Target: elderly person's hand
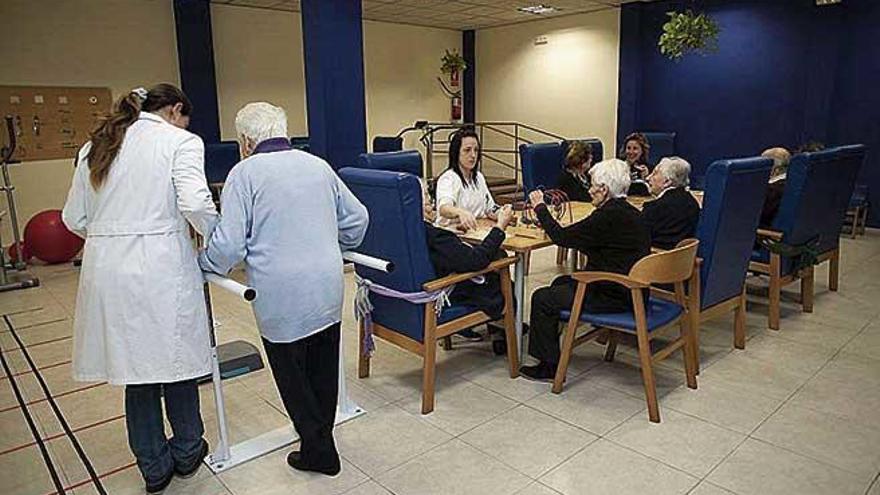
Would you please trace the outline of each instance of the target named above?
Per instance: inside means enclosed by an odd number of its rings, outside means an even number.
[[[529,195],[529,201],[533,208],[534,208],[541,204],[544,204],[544,192],[541,190],[533,190]]]
[[[648,176],[650,172],[647,166],[643,164],[637,164],[639,165],[635,165],[635,167],[639,174],[640,178],[644,179]]]
[[[460,228],[465,230],[469,230],[476,229],[477,225],[476,218],[473,213],[463,209],[459,209],[457,213],[457,218]]]
[[[506,229],[506,228],[510,223],[513,217],[513,210],[511,205],[506,205],[496,211],[497,220],[496,221],[496,226],[502,230]]]

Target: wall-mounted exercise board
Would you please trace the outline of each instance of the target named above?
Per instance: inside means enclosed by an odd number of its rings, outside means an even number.
[[[112,104],[110,88],[81,87],[16,86],[0,86],[0,119],[8,115],[12,116],[17,140],[17,144],[13,160],[27,161],[74,158],[78,148],[86,141],[98,117],[108,114]],[[0,141],[5,147],[8,139],[4,123],[0,121]]]

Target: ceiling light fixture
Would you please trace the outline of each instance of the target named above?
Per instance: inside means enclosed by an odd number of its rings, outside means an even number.
[[[517,10],[521,12],[532,14],[539,15],[555,12],[560,10],[554,7],[541,4],[536,5],[520,7]]]

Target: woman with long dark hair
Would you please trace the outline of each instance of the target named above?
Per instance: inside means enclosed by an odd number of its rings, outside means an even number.
[[[649,160],[650,145],[646,137],[641,133],[631,133],[625,138],[624,143],[619,152],[620,159],[626,161],[629,167],[631,182],[631,187],[627,194],[637,196],[650,196],[649,188],[647,184],[647,178],[651,171],[648,164]]]
[[[476,219],[483,217],[495,220],[495,211],[498,207],[490,192],[485,178],[480,171],[480,144],[478,136],[472,127],[465,127],[453,133],[449,148],[449,166],[437,180],[436,199],[438,216],[437,225],[443,227],[467,230],[476,228]]]
[[[207,316],[202,289],[203,280],[189,232],[190,226],[203,235],[209,234],[218,220],[204,174],[204,147],[200,138],[186,130],[193,106],[181,90],[169,84],[160,84],[148,90],[139,87],[118,100],[109,116],[101,121],[78,154],[78,164],[62,217],[68,228],[86,239],[79,283],[74,329],[73,374],[77,381],[102,381],[125,386],[125,410],[129,443],[149,493],[160,493],[176,474],[185,478],[195,473],[208,450],[200,410],[196,379],[210,373],[210,351]],[[165,438],[162,399],[174,437]]]

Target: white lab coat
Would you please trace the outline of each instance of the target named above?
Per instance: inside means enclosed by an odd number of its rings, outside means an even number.
[[[203,235],[209,235],[218,219],[204,175],[204,147],[200,137],[167,123],[158,115],[142,112],[138,120],[128,128],[121,148],[102,187],[96,192],[89,181],[88,144],[79,152],[78,165],[63,213],[63,220],[69,229],[86,239],[80,276],[74,327],[73,376],[78,381],[106,380],[113,384],[129,384],[173,382],[194,378],[210,373],[210,345],[202,275],[197,262],[197,253],[190,239],[188,223]]]

